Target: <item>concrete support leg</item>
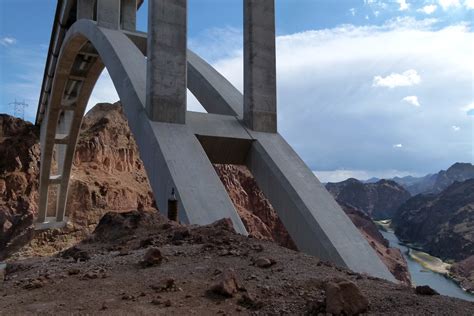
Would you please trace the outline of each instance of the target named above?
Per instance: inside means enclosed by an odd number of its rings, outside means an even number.
[[[155,121],[184,124],[186,111],[187,53],[187,0],[149,0],[148,15],[147,60],[147,77],[146,110],[150,119]]]
[[[77,20],[82,19],[94,20],[96,5],[96,0],[78,0],[77,5]]]
[[[136,31],[136,24],[137,4],[137,0],[121,0],[121,27],[123,30],[132,31]]]
[[[74,111],[64,111],[58,124],[56,138],[58,158],[57,159],[59,173],[61,176],[61,180],[58,193],[56,212],[56,221],[61,222],[64,220],[66,204],[68,183],[70,170],[70,164],[66,160],[70,150],[70,146],[74,147],[74,140],[70,138],[71,127],[74,117]]]
[[[121,8],[120,0],[98,0],[97,7],[97,17],[98,25],[101,27],[113,29],[120,29],[120,6]]]
[[[244,121],[249,128],[255,131],[275,133],[277,129],[276,98],[276,68],[275,45],[275,9],[274,0],[244,0]]]
[[[52,141],[48,141],[48,139],[54,139],[55,135],[55,132],[53,128],[54,122],[58,119],[57,112],[53,111],[47,111],[45,118],[42,122],[40,130],[41,163],[39,183],[39,190],[38,217],[37,222],[46,222],[48,201],[48,196],[51,174],[51,167],[54,142]]]
[[[172,188],[175,188],[180,205],[179,217],[182,222],[202,225],[206,225],[223,218],[231,218],[236,232],[247,235],[245,227],[226,191],[203,148],[194,134],[186,125],[152,122],[153,135],[138,135],[138,144],[145,140],[140,137],[156,138],[156,145],[140,148],[140,154],[145,164],[158,206],[161,212],[167,212],[167,201]]]
[[[300,251],[307,253],[360,273],[365,273],[393,281],[395,280],[391,274],[370,246],[330,194],[318,180],[311,171],[279,134],[251,132],[251,134],[256,140],[252,144],[247,163],[258,184],[277,212],[284,225]]]

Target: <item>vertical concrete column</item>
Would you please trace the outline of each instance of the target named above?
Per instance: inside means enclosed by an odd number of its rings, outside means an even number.
[[[274,0],[244,0],[244,120],[249,128],[256,131],[276,133],[277,129],[276,100],[276,72],[275,39],[275,5]]]
[[[97,0],[97,16],[98,26],[113,29],[119,29],[120,25],[120,11],[121,5],[120,0]]]
[[[66,137],[70,136],[69,135],[74,113],[73,111],[64,111],[59,120],[57,128],[57,135],[64,136],[62,135],[67,135]],[[57,144],[57,156],[58,170],[59,174],[63,174],[65,156],[67,147],[66,149],[67,144]]]
[[[149,0],[148,15],[147,60],[146,110],[150,119],[155,121],[184,124],[186,111],[187,67],[187,0]]]
[[[85,19],[94,20],[94,13],[96,6],[96,0],[78,0],[77,5],[77,20],[81,19]]]
[[[121,0],[121,28],[124,30],[132,31],[136,31],[136,22],[137,4],[137,0]]]

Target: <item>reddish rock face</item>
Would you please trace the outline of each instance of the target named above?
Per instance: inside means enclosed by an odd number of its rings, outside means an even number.
[[[73,222],[79,227],[86,227],[95,226],[106,211],[126,211],[139,208],[151,208],[154,202],[153,196],[143,164],[138,153],[138,149],[122,110],[121,104],[97,104],[83,119],[81,135],[77,145],[74,161],[68,200],[67,210]]]
[[[31,240],[35,235],[32,227],[34,215],[37,211],[40,150],[38,128],[25,121],[5,115],[0,116],[0,260],[6,257],[31,241],[27,253],[40,254],[58,250],[84,237],[95,227],[102,215],[109,211],[126,211],[139,208],[151,208],[154,201],[152,193],[134,140],[119,104],[99,104],[86,115],[83,121],[81,135],[77,145],[68,195],[67,214],[71,221],[71,225],[61,231],[37,233],[35,239]],[[53,249],[44,249],[50,246],[45,240],[58,240]]]
[[[33,221],[33,214],[37,208],[36,202],[38,198],[38,177],[39,171],[40,149],[38,142],[39,130],[31,124],[10,116],[2,114],[0,117],[0,261],[17,244],[23,244],[32,238],[33,232],[31,228]]]
[[[256,238],[261,239],[272,240],[285,247],[296,250],[296,247],[276,212],[257,185],[255,180],[246,166],[230,165],[222,165],[216,164],[214,166],[218,174],[238,212],[249,234]]]
[[[411,284],[411,279],[407,263],[400,250],[396,248],[390,248],[388,242],[379,231],[377,227],[370,218],[365,213],[350,205],[346,204],[341,204],[342,208],[369,243],[376,252],[379,257],[389,269],[396,279],[407,285]]]

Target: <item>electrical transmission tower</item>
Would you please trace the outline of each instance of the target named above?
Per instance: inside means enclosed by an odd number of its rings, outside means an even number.
[[[8,104],[11,105],[14,107],[14,116],[17,117],[18,117],[24,120],[24,116],[25,108],[29,106],[23,99],[23,102],[18,102],[15,98],[15,101]]]

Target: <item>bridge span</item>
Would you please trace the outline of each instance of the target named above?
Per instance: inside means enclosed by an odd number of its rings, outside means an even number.
[[[277,120],[274,0],[243,0],[244,18],[244,95],[196,53],[187,49],[187,0],[148,0],[148,33],[136,31],[136,13],[143,1],[129,0],[59,0],[57,7],[36,120],[36,124],[41,126],[41,163],[39,213],[36,222],[37,230],[63,226],[67,220],[66,200],[74,153],[87,103],[103,68],[107,68],[122,103],[131,129],[135,137],[159,209],[165,212],[168,194],[174,187],[181,207],[180,221],[193,224],[208,224],[222,218],[230,218],[237,232],[248,234],[212,164],[219,163],[247,165],[262,190],[273,206],[299,250],[350,269],[394,281],[393,277],[368,243],[313,173],[277,131]],[[186,108],[186,92],[188,88],[209,113],[189,112]],[[48,191],[57,189],[56,202],[48,201]]]

